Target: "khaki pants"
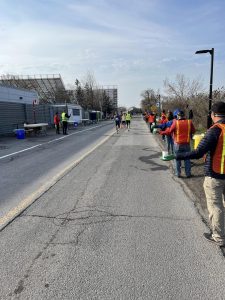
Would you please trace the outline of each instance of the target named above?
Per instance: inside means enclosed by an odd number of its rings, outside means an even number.
[[[205,177],[204,183],[203,185],[206,197],[208,211],[209,213],[209,218],[212,228],[212,236],[216,241],[220,242],[225,242],[224,220],[224,207],[223,203],[225,188],[225,180],[221,179],[217,179],[209,177]]]

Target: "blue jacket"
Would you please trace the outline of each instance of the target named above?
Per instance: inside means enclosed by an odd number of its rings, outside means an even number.
[[[219,179],[225,179],[225,174],[221,174],[215,173],[212,169],[212,158],[216,148],[221,131],[222,130],[218,127],[212,127],[214,128],[209,128],[204,137],[200,142],[196,150],[191,151],[189,152],[179,153],[176,155],[176,159],[180,160],[187,159],[198,159],[202,157],[206,154],[206,158],[205,162],[204,169],[205,176],[207,176]],[[225,124],[225,119],[221,120],[216,123],[221,123]]]
[[[155,124],[155,128],[159,128],[163,130],[164,130],[169,127],[171,127],[171,126],[173,122],[173,120],[171,120],[167,122],[162,124],[156,125]]]

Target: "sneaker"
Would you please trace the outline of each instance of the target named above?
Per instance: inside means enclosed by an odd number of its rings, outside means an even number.
[[[206,240],[210,242],[215,244],[220,247],[224,247],[225,245],[225,243],[221,241],[218,241],[214,240],[211,233],[204,233],[203,235]]]
[[[187,175],[186,178],[191,178],[193,176],[191,175]]]

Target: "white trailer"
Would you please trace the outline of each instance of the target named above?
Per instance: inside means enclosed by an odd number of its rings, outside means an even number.
[[[78,124],[82,123],[82,107],[79,105],[74,105],[68,104],[67,107],[68,111],[68,115],[70,115],[69,122],[69,123],[73,123],[78,125]]]
[[[72,104],[66,104],[68,105],[62,104],[53,104],[55,105],[51,105],[52,109],[52,113],[51,111],[52,117],[52,121],[53,123],[53,118],[55,113],[58,112],[61,119],[61,115],[63,111],[67,112],[70,117],[68,121],[69,124],[74,124],[74,126],[76,126],[81,123],[82,123],[82,108],[80,105]]]

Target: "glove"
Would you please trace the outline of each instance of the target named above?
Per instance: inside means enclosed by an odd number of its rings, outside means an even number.
[[[171,154],[170,157],[171,161],[173,159],[176,159],[175,155],[173,154]]]

